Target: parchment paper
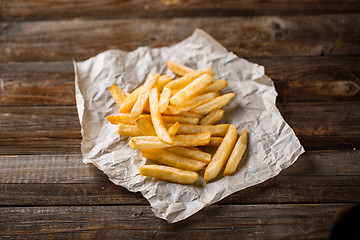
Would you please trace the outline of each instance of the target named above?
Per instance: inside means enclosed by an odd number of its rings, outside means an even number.
[[[185,219],[208,205],[216,202],[235,192],[265,181],[277,175],[281,170],[291,166],[304,151],[293,131],[282,117],[275,104],[277,93],[271,79],[264,74],[264,67],[245,60],[228,51],[205,32],[197,29],[190,37],[170,47],[155,48],[141,47],[131,52],[116,50],[108,50],[83,62],[74,62],[75,74],[76,100],[82,135],[82,150],[84,162],[93,164],[105,173],[114,184],[122,186],[133,192],[140,192],[150,203],[155,215],[172,223]],[[245,129],[249,132],[248,148],[240,164],[238,172],[232,176],[226,176],[206,184],[201,176],[194,185],[182,185],[144,177],[139,174],[138,168],[147,162],[139,153],[128,146],[128,137],[120,137],[117,133],[117,126],[111,124],[107,121],[106,115],[118,115],[118,109],[108,89],[113,84],[117,84],[125,90],[130,92],[143,83],[148,73],[155,72],[164,73],[174,76],[166,67],[165,61],[170,59],[185,64],[195,69],[199,69],[211,66],[216,73],[215,79],[222,78],[228,80],[228,86],[222,92],[235,92],[237,96],[224,108],[225,112],[222,123],[235,124],[239,135]]]

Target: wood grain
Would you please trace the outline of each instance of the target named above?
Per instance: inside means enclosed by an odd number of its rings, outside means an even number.
[[[76,153],[80,153],[80,143],[81,141],[80,126],[75,106],[67,107],[57,107],[55,108],[43,106],[25,107],[3,108],[0,114],[0,129],[2,129],[0,133],[0,155],[17,154],[26,154],[25,152],[32,154],[67,153],[67,154]]]
[[[236,239],[240,236],[245,239],[328,239],[332,226],[332,216],[344,204],[300,204],[292,205],[284,204],[282,205],[241,205],[213,206],[207,207],[184,221],[173,224],[168,224],[164,221],[155,217],[149,206],[105,206],[34,207],[0,208],[0,230],[2,238],[37,239],[120,239],[176,239],[180,237],[184,239]]]
[[[336,57],[327,56],[323,57],[285,57],[269,58],[257,57],[249,58],[248,60],[265,66],[266,74],[273,79],[278,95],[277,102],[298,102],[339,100],[342,101],[360,101],[360,57],[356,56]],[[74,76],[73,65],[71,61],[64,62],[22,62],[0,63],[0,81],[2,89],[0,92],[0,105],[5,106],[15,106],[19,105],[23,106],[40,105],[72,105],[75,103],[74,88]]]
[[[296,102],[319,101],[343,101],[345,100],[358,101],[360,96],[360,58],[356,57],[332,57],[302,57],[254,58],[250,58],[249,60],[264,66],[266,74],[274,81],[278,94],[277,102]]]
[[[34,106],[30,107],[0,107],[0,130],[0,154],[67,154],[80,153],[80,145],[81,139],[79,122],[75,106]],[[277,104],[284,118],[294,130],[306,150],[317,149],[349,149],[358,148],[360,144],[360,104],[357,102],[324,102],[322,103],[291,103]]]
[[[115,185],[108,180],[107,176],[94,166],[83,164],[81,155],[33,155],[27,156],[21,155],[19,156],[0,156],[0,205],[5,206],[84,205],[104,205],[115,204],[119,205],[134,204],[149,204],[139,193],[132,193],[121,187]],[[231,195],[217,204],[242,204],[265,203],[333,203],[360,202],[360,187],[358,183],[360,179],[359,173],[360,169],[360,151],[351,151],[307,152],[298,158],[296,163],[287,169],[283,170],[279,175],[261,184],[246,189]]]
[[[0,105],[71,105],[75,104],[75,98],[74,73],[72,61],[66,62],[14,62],[0,63]]]
[[[360,2],[351,0],[312,0],[300,1],[280,0],[222,1],[208,0],[164,0],[158,1],[142,0],[104,1],[86,0],[0,0],[0,239],[240,239],[329,239],[334,213],[342,207],[360,202],[360,103]],[[145,198],[139,193],[133,193],[110,182],[107,176],[91,164],[83,164],[80,149],[81,137],[74,96],[74,77],[72,59],[81,61],[109,49],[133,50],[140,46],[159,47],[173,45],[188,37],[197,28],[203,29],[229,50],[248,60],[265,66],[267,75],[273,79],[278,92],[277,105],[284,118],[294,130],[307,151],[291,166],[272,179],[231,195],[219,202],[200,211],[186,220],[175,224],[169,224],[155,216]]]
[[[212,36],[229,50],[243,57],[268,56],[310,56],[339,55],[356,55],[360,53],[360,47],[358,43],[360,38],[359,14],[351,14],[347,15],[319,15],[272,17],[274,16],[254,17],[217,17],[160,19],[156,18],[144,19],[88,20],[39,21],[31,22],[0,22],[0,41],[3,45],[0,49],[0,62],[13,61],[57,61],[74,59],[79,60],[88,58],[108,49],[133,50],[140,46],[158,47],[172,45],[188,37],[197,28],[203,29]]]
[[[64,0],[56,2],[49,0],[35,1],[37,0],[13,0],[11,1],[1,1],[0,20],[23,20],[54,19],[83,18],[145,17],[175,17],[194,16],[198,17],[209,16],[228,16],[251,15],[287,15],[310,14],[339,13],[351,13],[360,11],[360,5],[358,2],[349,0],[344,1],[338,0],[327,1],[323,0],[316,0],[300,1],[294,2],[290,0],[266,1],[255,0],[253,1],[236,1],[226,0],[221,2],[213,0],[169,0],[155,1],[143,0],[133,1],[129,0],[115,1],[110,0],[96,1]]]

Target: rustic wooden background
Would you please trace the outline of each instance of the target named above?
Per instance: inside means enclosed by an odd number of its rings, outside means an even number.
[[[360,2],[348,0],[259,1],[171,0],[152,1],[74,0],[0,0],[0,239],[167,239],[171,238],[206,239],[327,239],[331,231],[334,213],[340,208],[360,201]],[[82,164],[80,148],[81,138],[74,97],[74,74],[71,59],[84,60],[108,49],[134,50],[139,46],[169,46],[189,36],[195,28],[201,28],[239,56],[265,66],[267,75],[273,79],[278,92],[277,105],[286,121],[293,127],[306,151],[295,164],[268,181],[235,194],[179,223],[169,224],[154,216],[149,205],[142,196],[110,183],[106,176],[94,167]]]

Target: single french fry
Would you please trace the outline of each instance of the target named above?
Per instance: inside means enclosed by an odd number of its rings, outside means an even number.
[[[165,87],[160,95],[160,99],[158,104],[159,110],[160,113],[166,112],[165,111],[168,107],[169,106],[169,102],[171,95],[171,90],[169,88]]]
[[[155,86],[158,90],[160,92],[162,92],[165,85],[166,85],[173,79],[169,76],[167,75],[161,75],[158,80]]]
[[[193,159],[201,161],[205,163],[208,163],[211,159],[211,154],[204,152],[198,149],[192,149],[184,147],[169,147],[171,148],[166,148],[166,150],[179,155]]]
[[[139,96],[142,90],[143,86],[141,86],[136,89],[130,94],[127,96],[121,105],[120,109],[119,110],[120,113],[127,113],[131,111]]]
[[[235,95],[235,93],[229,93],[224,95],[214,98],[216,99],[210,100],[210,101],[199,106],[190,110],[192,112],[198,113],[203,115],[207,114],[213,110],[225,106]]]
[[[111,92],[113,98],[118,106],[121,107],[122,103],[126,98],[127,96],[126,92],[122,90],[119,86],[115,85],[113,85],[109,87],[110,92]]]
[[[155,131],[158,137],[164,142],[168,144],[172,144],[173,142],[167,130],[164,125],[162,117],[158,110],[158,100],[159,96],[157,88],[153,88],[150,93],[149,101],[150,105],[150,114]]]
[[[138,118],[141,114],[143,112],[147,99],[148,101],[150,91],[156,83],[158,79],[161,76],[157,73],[151,73],[148,77],[145,82],[138,98],[131,111],[130,117],[134,119]]]
[[[130,139],[128,145],[129,143],[130,148],[137,150],[146,149],[161,148],[165,148],[175,146],[186,146],[184,147],[196,146],[207,145],[210,141],[211,137],[211,133],[199,133],[201,134],[179,135],[171,136],[173,143],[172,145],[163,142],[159,137],[153,136],[148,136],[134,137]]]
[[[167,84],[166,87],[170,88],[172,90],[181,89],[185,87],[194,80],[204,74],[208,74],[212,76],[214,76],[214,72],[212,68],[211,67],[203,69],[194,71],[195,72],[189,73],[187,74],[182,77],[172,81]]]
[[[178,122],[174,123],[168,130],[169,134],[171,135],[169,136],[172,136],[176,134],[180,126],[180,123]]]
[[[208,125],[199,125],[185,124],[181,124],[177,132],[177,134],[192,134],[206,132],[210,132],[211,134],[211,136],[221,136],[219,137],[225,136],[226,132],[227,133],[229,126],[229,124]],[[167,128],[171,126],[169,124],[165,124],[165,125]]]
[[[182,64],[178,63],[174,61],[169,60],[165,62],[167,66],[174,74],[181,76],[183,76],[189,73],[194,72],[194,70]]]
[[[144,110],[143,108],[143,113],[149,114],[150,113],[149,98],[147,98],[147,100],[145,101]]]
[[[219,96],[219,94],[215,92],[210,92],[199,96],[195,96],[195,97],[189,99],[179,106],[168,106],[170,111],[175,114],[179,114],[180,112],[189,111],[189,110],[207,102]]]
[[[150,120],[146,118],[140,118],[135,121],[135,126],[142,131],[144,135],[151,136],[157,136],[153,126],[151,123],[151,118]]]
[[[195,117],[191,117],[177,116],[163,116],[163,119],[165,123],[174,123],[179,122],[181,124],[193,124],[195,125],[199,123],[199,118]]]
[[[205,116],[196,113],[190,112],[181,112],[177,115],[180,116],[182,116],[192,118],[198,118],[200,119],[204,117]],[[188,124],[190,124],[189,122]]]
[[[216,123],[221,120],[222,117],[224,113],[224,111],[220,109],[216,109],[212,111],[200,121],[200,125],[211,125]]]
[[[209,181],[215,178],[219,173],[225,164],[233,148],[237,138],[237,131],[235,125],[230,125],[228,131],[225,136],[212,159],[209,163],[205,171],[204,176],[204,181]]]
[[[213,81],[213,76],[212,76],[208,74],[204,74],[190,83],[170,98],[170,102],[173,106],[177,106],[181,105],[184,101],[194,96],[201,91],[209,84]]]
[[[120,124],[120,123],[128,125],[135,125],[136,119],[132,119],[129,114],[122,114],[124,115],[120,115],[112,116],[113,115],[107,116],[108,121],[112,123],[113,124]],[[147,114],[143,114],[145,115],[140,115],[139,119],[140,118],[143,118],[151,121],[151,116]]]
[[[217,80],[205,88],[202,92],[203,93],[211,92],[215,92],[219,91],[224,88],[228,85],[227,81],[222,79],[219,79]]]
[[[162,116],[163,122],[166,123],[170,123],[172,124],[178,122],[181,124],[198,124],[199,120],[199,116],[203,117],[204,116],[198,114],[192,113],[189,112],[189,116],[193,116],[195,117],[177,116]],[[116,116],[111,115],[107,116],[108,121],[113,124],[117,124],[116,125],[120,123],[128,125],[135,125],[136,119],[132,119],[129,114],[124,114],[122,115],[114,115]],[[151,121],[151,116],[147,114],[143,114],[145,115],[140,115],[139,118],[144,118]]]
[[[196,172],[183,170],[171,167],[159,165],[142,165],[144,166],[140,166],[139,171],[142,176],[152,177],[172,182],[183,184],[191,184],[195,182],[198,178],[198,174]]]
[[[121,123],[124,124],[131,125],[133,124],[129,121],[127,121],[128,117],[124,115],[109,115],[108,117],[107,115],[107,120],[112,124],[113,124],[117,125]]]
[[[121,124],[121,122],[118,126],[118,130],[117,131],[119,135],[124,136],[130,136],[132,137],[137,136],[141,136],[145,135],[143,133],[140,129],[133,125],[129,125]]]
[[[148,90],[144,92],[142,91],[136,102],[133,107],[130,114],[130,117],[134,119],[138,118],[143,112],[145,106],[149,96],[149,90]]]
[[[163,149],[146,149],[142,150],[141,151],[142,156],[150,160],[156,161],[156,162],[173,167],[180,168],[178,169],[193,171],[197,171],[203,168],[206,164],[206,163],[188,158]]]
[[[247,142],[248,134],[246,130],[244,130],[242,134],[240,136],[234,147],[230,156],[228,160],[225,168],[223,174],[225,175],[229,175],[234,174],[240,161],[242,158],[245,151],[247,147]]]
[[[221,143],[223,140],[223,138],[219,137],[211,137],[209,143],[206,145],[211,146],[213,146],[218,147]]]

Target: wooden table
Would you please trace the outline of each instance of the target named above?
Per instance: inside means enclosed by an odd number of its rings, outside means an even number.
[[[265,1],[224,1],[184,0],[140,1],[20,0],[12,1],[0,0],[0,239],[169,239],[173,238],[196,239],[327,239],[331,231],[334,213],[340,208],[360,201],[360,3],[351,0]],[[285,119],[295,131],[306,151],[295,164],[268,181],[234,194],[179,223],[169,224],[154,216],[148,203],[141,195],[112,184],[105,175],[93,166],[83,164],[80,149],[81,136],[74,98],[74,76],[72,59],[84,60],[108,49],[134,50],[139,46],[169,46],[189,36],[195,28],[201,28],[239,56],[265,66],[267,75],[273,79],[278,92],[277,105]]]

